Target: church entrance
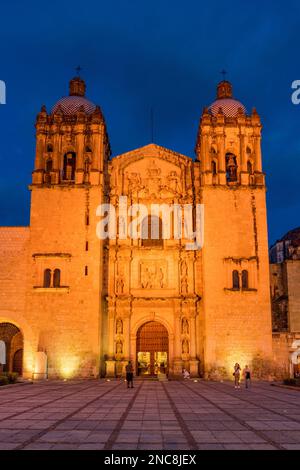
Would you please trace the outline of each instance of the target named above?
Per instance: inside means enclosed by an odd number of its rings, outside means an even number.
[[[155,321],[151,321],[142,325],[137,332],[137,345],[136,349],[137,353],[137,375],[142,376],[154,376],[160,373],[168,373],[168,351],[169,341],[167,329],[160,323]]]
[[[23,357],[23,337],[22,333],[17,326],[11,323],[0,323],[0,361],[1,367],[4,372],[17,372],[20,376],[22,375]]]

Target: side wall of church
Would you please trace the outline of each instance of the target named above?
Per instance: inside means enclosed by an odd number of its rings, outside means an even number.
[[[11,323],[19,328],[24,339],[24,354],[23,358],[25,374],[32,371],[32,360],[34,352],[34,337],[35,328],[30,319],[27,319],[25,313],[26,291],[26,281],[28,274],[28,256],[30,232],[29,227],[0,227],[0,323]]]
[[[247,187],[235,188],[217,187],[203,187],[203,201],[205,213],[204,228],[203,269],[203,310],[205,329],[205,342],[204,357],[206,373],[214,367],[225,367],[228,372],[237,361],[243,365],[249,363],[258,353],[264,357],[269,357],[272,351],[271,338],[271,329],[268,252],[265,197],[265,189],[251,189]],[[232,275],[233,270],[237,270],[241,276],[241,270],[247,270],[249,274],[249,288],[233,290]]]
[[[80,375],[84,376],[97,375],[99,371],[99,361],[101,326],[101,293],[103,270],[102,246],[96,235],[96,209],[100,201],[99,187],[85,188],[56,187],[39,189],[35,187],[32,191],[31,208],[31,233],[29,253],[29,274],[27,282],[26,317],[36,330],[36,349],[48,353],[48,377]],[[51,288],[43,288],[43,278],[45,269],[50,269],[52,273]],[[53,287],[53,274],[55,269],[61,269],[60,288]]]

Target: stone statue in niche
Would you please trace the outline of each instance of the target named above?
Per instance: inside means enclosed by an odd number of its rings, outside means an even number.
[[[143,271],[141,277],[142,278],[141,281],[142,288],[150,288],[152,287],[151,280],[151,273],[150,273],[148,268],[146,267]]]
[[[189,323],[187,319],[188,318],[183,318],[182,321],[182,334],[189,334]]]
[[[120,355],[123,354],[123,344],[121,340],[118,340],[116,343],[116,354]]]
[[[184,278],[182,278],[181,283],[181,292],[183,295],[187,295],[188,293],[188,282],[186,277]]]
[[[189,354],[189,343],[187,339],[184,339],[182,342],[182,354]]]
[[[125,286],[124,280],[124,276],[123,271],[119,268],[116,279],[116,293],[119,294],[123,294],[124,290],[124,284]]]
[[[116,333],[118,334],[122,334],[123,332],[123,323],[121,319],[119,317],[116,322]]]
[[[182,277],[187,276],[188,271],[187,264],[185,260],[184,259],[181,263],[181,275]]]
[[[124,288],[124,280],[120,277],[118,277],[116,281],[116,293],[119,294],[123,294]]]

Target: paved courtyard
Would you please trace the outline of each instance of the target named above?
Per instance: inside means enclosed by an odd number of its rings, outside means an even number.
[[[46,382],[0,389],[0,449],[107,449],[151,449],[155,450],[166,449],[300,449],[300,392],[271,386],[267,383],[254,384],[251,390],[235,390],[231,384],[187,381],[172,381],[165,383],[150,381],[135,381],[135,389],[127,389],[123,381],[60,381]]]

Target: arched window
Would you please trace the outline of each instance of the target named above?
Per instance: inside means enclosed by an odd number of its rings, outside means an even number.
[[[251,161],[249,160],[248,159],[247,166],[247,170],[250,175],[254,174],[253,173],[253,166]]]
[[[52,153],[53,152],[53,148],[52,144],[48,144],[47,147],[47,151],[48,153]]]
[[[143,219],[141,226],[141,237],[142,241],[141,243],[143,247],[163,247],[162,228],[162,220],[158,217],[149,215]]]
[[[237,270],[234,270],[232,274],[232,281],[233,289],[238,289],[240,288],[239,273]]]
[[[49,288],[50,286],[51,288],[51,270],[49,269],[45,269],[44,272],[44,276],[43,287]]]
[[[90,146],[88,144],[85,148],[85,152],[87,153],[91,153],[92,151]]]
[[[226,177],[227,183],[237,182],[237,161],[236,156],[231,153],[227,153],[226,156]]]
[[[243,270],[242,273],[242,288],[244,289],[248,289],[249,287],[248,276],[249,278],[248,273],[248,271],[247,270]]]
[[[60,287],[60,273],[61,275],[60,269],[56,269],[54,270],[53,281],[53,287],[57,288]]]
[[[70,181],[74,181],[75,179],[76,158],[76,156],[75,152],[69,152],[64,155],[63,175],[63,180]]]
[[[212,160],[211,165],[211,171],[214,177],[217,173],[217,164],[215,160]]]

